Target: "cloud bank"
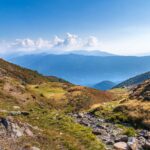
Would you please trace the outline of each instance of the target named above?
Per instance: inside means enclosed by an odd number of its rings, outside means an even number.
[[[69,33],[68,32],[64,38],[57,37],[56,35],[53,39],[49,40],[46,40],[42,38],[37,38],[39,39],[34,40],[30,38],[21,39],[17,39],[9,42],[5,41],[0,42],[0,54],[4,54],[19,53],[42,53],[40,52],[49,53],[58,53],[56,54],[63,53],[68,51],[77,50],[82,50],[87,49],[85,50],[90,50],[98,48],[100,42],[99,41],[96,37],[92,36],[87,37],[89,38],[83,39],[76,35]]]

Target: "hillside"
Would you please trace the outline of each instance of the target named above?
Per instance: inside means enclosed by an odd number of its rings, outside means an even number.
[[[139,87],[129,92],[127,89],[115,89],[108,91],[101,91],[87,87],[74,85],[52,76],[45,77],[33,71],[14,65],[3,60],[1,60],[0,71],[0,146],[2,149],[15,150],[79,150],[102,150],[109,149],[116,150],[115,148],[118,142],[127,142],[131,136],[136,139],[138,144],[136,147],[147,148],[148,144],[139,143],[141,139],[138,139],[144,128],[145,134],[141,136],[147,141],[147,134],[149,127],[149,102],[147,98],[140,99],[141,94],[143,98],[146,94],[149,89],[144,83],[138,97],[131,98],[133,94],[137,95]],[[131,147],[128,143],[123,143]],[[143,95],[142,95],[143,92],[147,92]],[[140,127],[142,129],[136,129]]]
[[[109,92],[111,92],[115,94],[117,98],[115,101],[111,101],[100,105],[88,111],[88,113],[84,115],[85,116],[78,121],[82,123],[82,122],[87,119],[91,120],[91,117],[94,121],[94,124],[90,122],[91,121],[88,122],[91,126],[93,128],[93,132],[102,138],[104,142],[110,149],[115,150],[122,149],[122,146],[128,147],[130,149],[137,150],[135,149],[144,150],[149,150],[150,148],[150,140],[149,142],[150,137],[149,133],[150,133],[150,95],[149,96],[150,91],[149,86],[150,88],[150,81],[146,81],[146,82],[133,89],[129,89],[131,90],[129,91],[126,89],[114,89]],[[100,124],[100,129],[92,126],[97,123],[100,119],[103,123]],[[119,143],[114,143],[117,142]]]
[[[115,86],[116,84],[114,82],[108,81],[103,81],[99,83],[98,83],[93,86],[93,88],[101,90],[108,90]]]
[[[59,77],[71,82],[72,83],[82,85],[92,85],[96,83],[99,83],[99,81],[104,81],[106,80],[119,82],[136,75],[150,70],[150,57],[120,56],[110,56],[106,57],[96,56],[87,56],[71,54],[61,55],[36,54],[34,55],[26,55],[10,59],[8,60],[14,63],[37,71],[45,75],[50,75]]]
[[[116,107],[116,111],[120,111],[124,113],[129,119],[132,122],[137,126],[143,126],[150,129],[150,96],[150,80],[147,80],[136,86],[130,90],[129,99],[117,108]]]
[[[150,79],[150,72],[146,72],[146,73],[141,74],[133,77],[129,79],[124,81],[125,82],[122,82],[119,84],[113,87],[115,88],[128,87],[132,87],[137,85],[145,81],[146,80]]]
[[[99,150],[103,150],[104,146],[102,142],[93,134],[91,129],[77,123],[67,114],[72,113],[77,113],[81,111],[85,111],[94,107],[104,102],[107,102],[114,99],[115,97],[112,93],[108,92],[99,91],[97,90],[71,84],[67,82],[61,82],[55,78],[55,83],[52,77],[45,77],[41,75],[36,72],[14,65],[5,61],[1,59],[0,62],[0,146],[2,149],[15,150],[31,150],[35,149],[48,150],[52,149],[55,150],[92,150],[90,149]]]
[[[10,63],[5,61],[2,59],[0,59],[0,76],[3,77],[3,76],[7,77],[11,77],[26,83],[32,84],[46,82],[50,81],[52,82],[56,81],[65,82],[65,80],[60,79],[56,77],[45,77],[38,73],[38,72],[27,69],[21,67]]]
[[[147,80],[145,81],[134,88],[133,89],[132,93],[130,94],[130,98],[133,99],[137,99],[141,100],[150,101],[150,80]]]

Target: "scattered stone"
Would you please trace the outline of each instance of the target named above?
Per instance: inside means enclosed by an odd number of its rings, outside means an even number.
[[[1,113],[8,113],[8,111],[6,110],[0,110]]]
[[[127,142],[128,140],[128,136],[126,135],[119,135],[115,138],[115,142]]]
[[[139,136],[138,139],[139,148],[140,147],[144,147],[145,146],[146,140],[143,136]]]
[[[39,148],[34,146],[35,147],[31,147],[31,150],[41,150]]]
[[[4,126],[7,131],[8,127],[9,124],[6,118],[1,117],[0,119],[0,123]]]
[[[113,145],[114,143],[114,141],[113,140],[109,140],[105,142],[107,145]]]
[[[26,128],[25,131],[24,131],[27,136],[33,137],[34,135],[30,129],[28,128]]]
[[[93,132],[92,130],[93,134],[98,135],[107,135],[107,134],[106,130],[97,128],[95,128],[94,130],[93,128]]]
[[[122,142],[118,142],[114,144],[114,146],[115,150],[129,150],[129,148],[127,144],[128,143]]]
[[[22,150],[41,150],[39,148],[34,146],[27,145],[23,147]]]
[[[84,113],[79,113],[78,116],[79,118],[83,118],[84,117]]]
[[[30,113],[26,111],[22,111],[21,114],[25,116],[28,116]]]
[[[105,143],[107,148],[113,149],[112,147],[117,145],[122,146],[120,149],[119,148],[117,149],[116,147],[116,150],[144,150],[150,149],[149,147],[150,143],[150,132],[147,130],[137,130],[136,133],[137,133],[136,137],[128,137],[127,135],[123,135],[123,129],[119,128],[116,125],[116,124],[109,122],[108,121],[97,117],[89,113],[78,113],[76,114],[70,114],[76,121],[77,122],[85,126],[87,126],[91,128],[92,129],[92,133],[94,134],[101,140]],[[123,125],[128,127],[130,125],[124,123]]]
[[[138,150],[138,148],[137,139],[134,137],[130,137],[129,136],[128,141],[127,143],[131,150]]]
[[[21,112],[19,111],[10,111],[9,114],[10,115],[14,116],[19,115],[21,115]]]
[[[144,148],[147,150],[150,150],[150,141],[146,141]]]
[[[26,111],[11,111],[10,110],[9,115],[14,116],[21,115],[28,116],[30,113]]]
[[[7,120],[10,122],[13,122],[14,120],[13,116],[7,116]]]
[[[17,138],[23,136],[23,131],[17,124],[13,123],[11,123],[12,131],[11,136],[15,138]]]
[[[13,109],[17,110],[21,108],[18,106],[13,106]]]
[[[85,120],[81,120],[80,122],[81,124],[86,126],[90,126],[89,121],[84,119]]]

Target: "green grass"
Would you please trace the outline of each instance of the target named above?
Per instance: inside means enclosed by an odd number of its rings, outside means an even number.
[[[92,150],[103,150],[104,148],[103,144],[97,139],[95,135],[93,135],[91,129],[83,126],[79,124],[74,122],[70,117],[64,114],[60,111],[61,112],[54,110],[39,109],[41,108],[31,106],[32,108],[32,114],[28,117],[20,117],[20,120],[27,122],[28,122],[33,125],[36,126],[38,125],[39,128],[43,129],[43,133],[48,136],[49,140],[51,141],[53,140],[59,142],[59,144],[62,144],[66,149],[67,150]],[[53,133],[53,132],[57,135],[53,136],[56,139],[54,139],[51,137]]]
[[[132,127],[127,127],[123,125],[119,124],[117,124],[117,127],[123,129],[122,134],[129,136],[129,137],[136,136],[136,132],[134,128]]]
[[[60,97],[64,95],[66,91],[61,87],[55,87],[51,86],[51,85],[50,81],[49,83],[40,85],[32,85],[28,86],[29,90],[34,91],[32,92],[40,93],[38,94],[45,96],[43,97],[50,98],[54,96],[59,97]]]

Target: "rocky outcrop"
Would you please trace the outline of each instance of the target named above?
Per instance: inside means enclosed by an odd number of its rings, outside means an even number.
[[[9,116],[5,118],[4,117],[0,117],[0,150],[4,150],[6,147],[7,144],[9,148],[10,149],[11,145],[14,144],[14,148],[10,150],[39,150],[40,150],[39,148],[35,147],[30,147],[30,149],[26,147],[26,148],[17,147],[17,144],[15,145],[20,138],[28,137],[29,138],[34,138],[35,136],[34,131],[35,133],[35,128],[30,125],[26,123],[23,123],[14,119],[12,116]]]
[[[131,137],[123,134],[123,129],[119,128],[116,124],[112,123],[100,118],[95,117],[97,116],[92,115],[89,113],[81,113],[77,114],[70,114],[76,121],[77,122],[85,126],[87,126],[91,128],[93,133],[94,134],[101,140],[106,144],[106,148],[111,150],[115,149],[116,150],[146,150],[150,148],[150,131],[146,130],[136,130],[136,134],[138,134],[134,137]],[[126,124],[128,128],[129,125],[130,124]]]
[[[24,123],[22,123],[18,121],[14,121],[13,117],[9,116],[7,118],[1,117],[0,119],[1,131],[0,136],[5,135],[11,136],[9,137],[12,138],[18,138],[26,135],[27,136],[33,137],[34,135],[32,131],[31,132],[32,128],[31,125]]]
[[[150,80],[146,80],[146,81],[139,85],[134,88],[133,89],[131,95],[130,93],[130,98],[133,99],[134,99],[148,100],[149,102],[150,99]]]

